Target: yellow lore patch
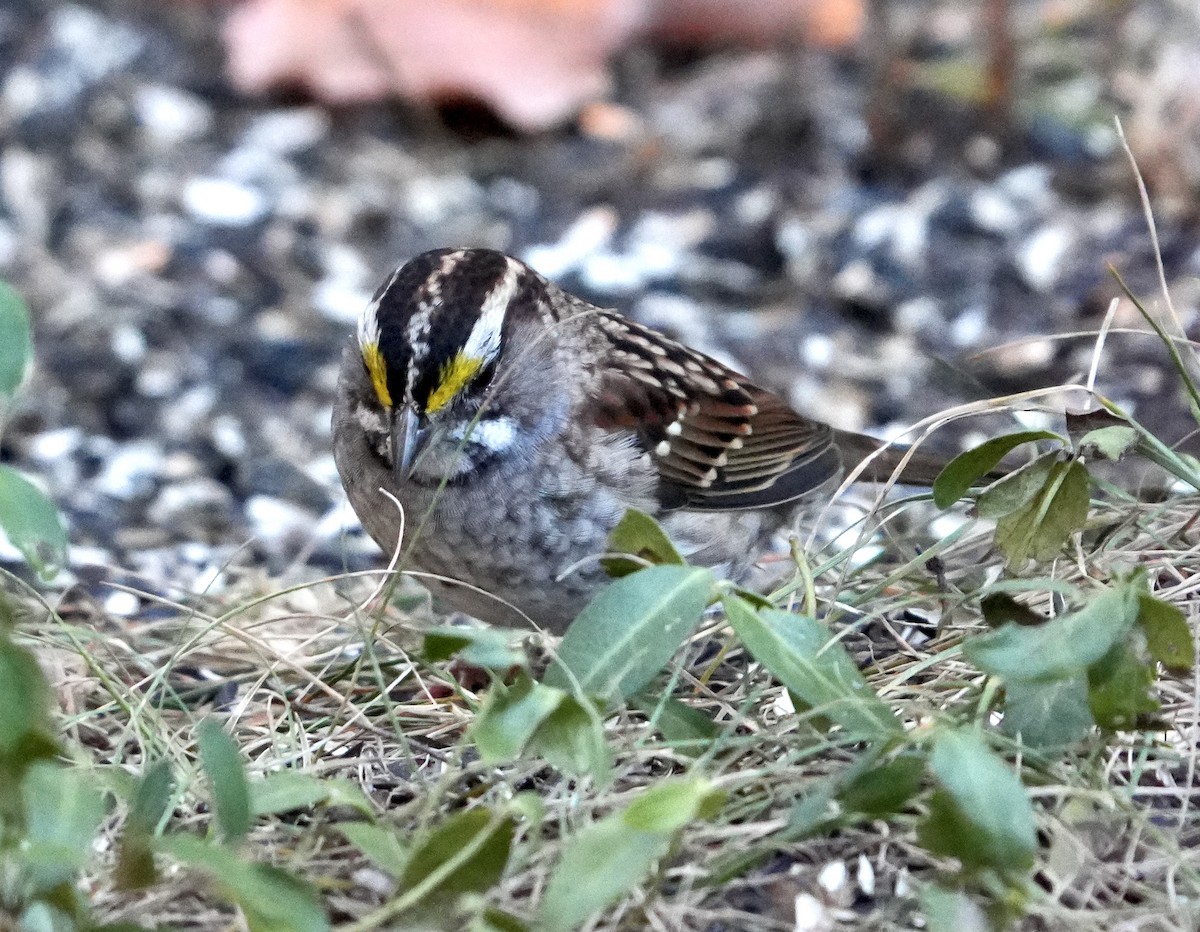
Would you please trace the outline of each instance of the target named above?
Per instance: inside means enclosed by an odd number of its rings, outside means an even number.
[[[385,407],[389,408],[393,406],[387,383],[386,366],[381,352],[377,343],[371,343],[362,345],[362,356],[379,400]]]
[[[428,413],[436,413],[452,401],[471,381],[481,369],[484,360],[461,351],[441,367],[439,383],[426,402],[425,409]]]

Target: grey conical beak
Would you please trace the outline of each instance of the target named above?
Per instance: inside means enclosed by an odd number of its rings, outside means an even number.
[[[394,473],[397,481],[406,481],[411,474],[412,467],[428,439],[429,428],[421,425],[421,420],[413,408],[407,405],[400,409],[392,411],[392,444]]]

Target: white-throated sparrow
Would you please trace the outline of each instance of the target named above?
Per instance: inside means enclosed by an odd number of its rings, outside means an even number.
[[[334,455],[350,501],[370,536],[388,553],[397,548],[402,516],[381,490],[392,494],[404,508],[404,565],[463,583],[429,585],[453,607],[483,620],[510,624],[523,614],[550,631],[561,632],[608,578],[596,559],[627,508],[635,507],[656,516],[690,562],[737,578],[746,572],[772,535],[790,521],[802,498],[830,484],[881,446],[878,441],[802,417],[780,399],[714,360],[618,314],[575,298],[510,256],[484,249],[443,249],[419,255],[388,277],[364,313],[355,338],[344,354],[333,416]],[[913,454],[898,477],[903,483],[930,484],[943,463]],[[889,448],[873,459],[864,479],[889,478],[906,451]]]

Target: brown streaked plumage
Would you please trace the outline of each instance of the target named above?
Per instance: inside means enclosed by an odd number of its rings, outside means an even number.
[[[392,274],[376,295],[344,357],[333,419],[335,459],[352,504],[372,537],[389,553],[397,546],[399,516],[378,490],[390,491],[406,509],[408,567],[465,581],[486,594],[455,586],[434,586],[453,607],[486,620],[509,622],[523,615],[559,633],[605,581],[596,559],[626,507],[655,514],[692,562],[738,577],[804,501],[882,447],[877,441],[803,417],[780,399],[717,361],[610,310],[599,309],[565,292],[516,260],[489,250],[440,250],[420,255]],[[873,459],[864,479],[888,479],[906,454],[910,455],[898,481],[929,485],[943,464],[933,458],[888,448]],[[490,596],[496,596],[518,609],[516,614]]]

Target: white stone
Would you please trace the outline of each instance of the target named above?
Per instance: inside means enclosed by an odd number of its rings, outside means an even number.
[[[857,863],[856,877],[858,886],[862,893],[869,897],[874,895],[875,889],[875,874],[874,869],[868,857],[864,854],[860,853]]]
[[[163,453],[158,445],[150,441],[139,441],[118,446],[92,484],[99,492],[121,500],[127,500],[151,492],[156,479],[160,476],[163,466]]]
[[[1071,239],[1069,232],[1063,226],[1047,225],[1040,229],[1024,243],[1016,258],[1017,267],[1026,283],[1036,290],[1043,292],[1047,291],[1059,280]]]
[[[843,890],[847,883],[849,874],[844,862],[837,860],[827,864],[818,872],[817,883],[822,889],[831,894],[836,894]]]
[[[140,609],[141,601],[134,593],[123,590],[116,590],[109,593],[103,600],[103,607],[109,614],[124,617],[132,616]]]
[[[275,497],[262,495],[253,495],[246,501],[245,512],[254,534],[265,541],[276,542],[293,535],[301,534],[306,537],[310,534],[313,524],[313,515],[306,510]]]
[[[997,184],[998,188],[1030,204],[1049,204],[1051,196],[1051,172],[1047,166],[1039,164],[1031,164],[1013,169],[999,178]]]
[[[247,185],[227,179],[212,177],[194,177],[185,183],[182,198],[184,208],[195,220],[212,225],[237,227],[250,225],[262,219],[268,214],[269,206],[266,196],[260,191]]]
[[[834,342],[827,334],[810,334],[801,341],[801,353],[805,363],[812,368],[825,369],[834,359]]]
[[[366,288],[360,287],[342,278],[324,278],[314,286],[311,297],[312,304],[321,315],[327,319],[342,324],[356,324],[371,299],[372,291]]]
[[[1011,199],[1002,195],[993,188],[985,188],[974,193],[970,201],[971,215],[979,229],[1000,234],[1009,234],[1018,229],[1024,216]]]
[[[329,133],[330,119],[325,110],[315,107],[299,107],[268,112],[256,118],[243,135],[241,143],[245,147],[261,149],[280,155],[288,155],[311,148],[322,140]]]
[[[820,900],[808,893],[799,893],[795,899],[795,913],[794,932],[827,932],[833,928],[833,920]]]
[[[213,115],[208,106],[198,97],[178,88],[167,85],[144,85],[136,91],[133,102],[138,121],[149,137],[157,144],[165,148],[201,137],[207,133],[212,123]]]
[[[65,427],[36,434],[30,440],[28,450],[33,459],[40,462],[49,462],[73,455],[81,444],[83,433],[78,427]]]
[[[139,363],[145,356],[147,349],[147,344],[143,333],[136,327],[131,324],[123,323],[114,327],[110,337],[110,346],[114,355],[122,362],[131,365]]]
[[[955,345],[964,348],[972,347],[978,344],[986,330],[987,318],[986,309],[982,306],[976,305],[967,308],[951,322],[950,336]]]
[[[245,452],[247,444],[240,420],[229,414],[220,414],[213,419],[210,435],[217,450],[224,455],[232,459],[240,458]]]
[[[583,212],[555,243],[533,246],[523,252],[521,258],[536,270],[552,280],[556,280],[579,267],[586,258],[605,247],[611,242],[619,223],[619,218],[615,209],[608,205],[599,205]]]

